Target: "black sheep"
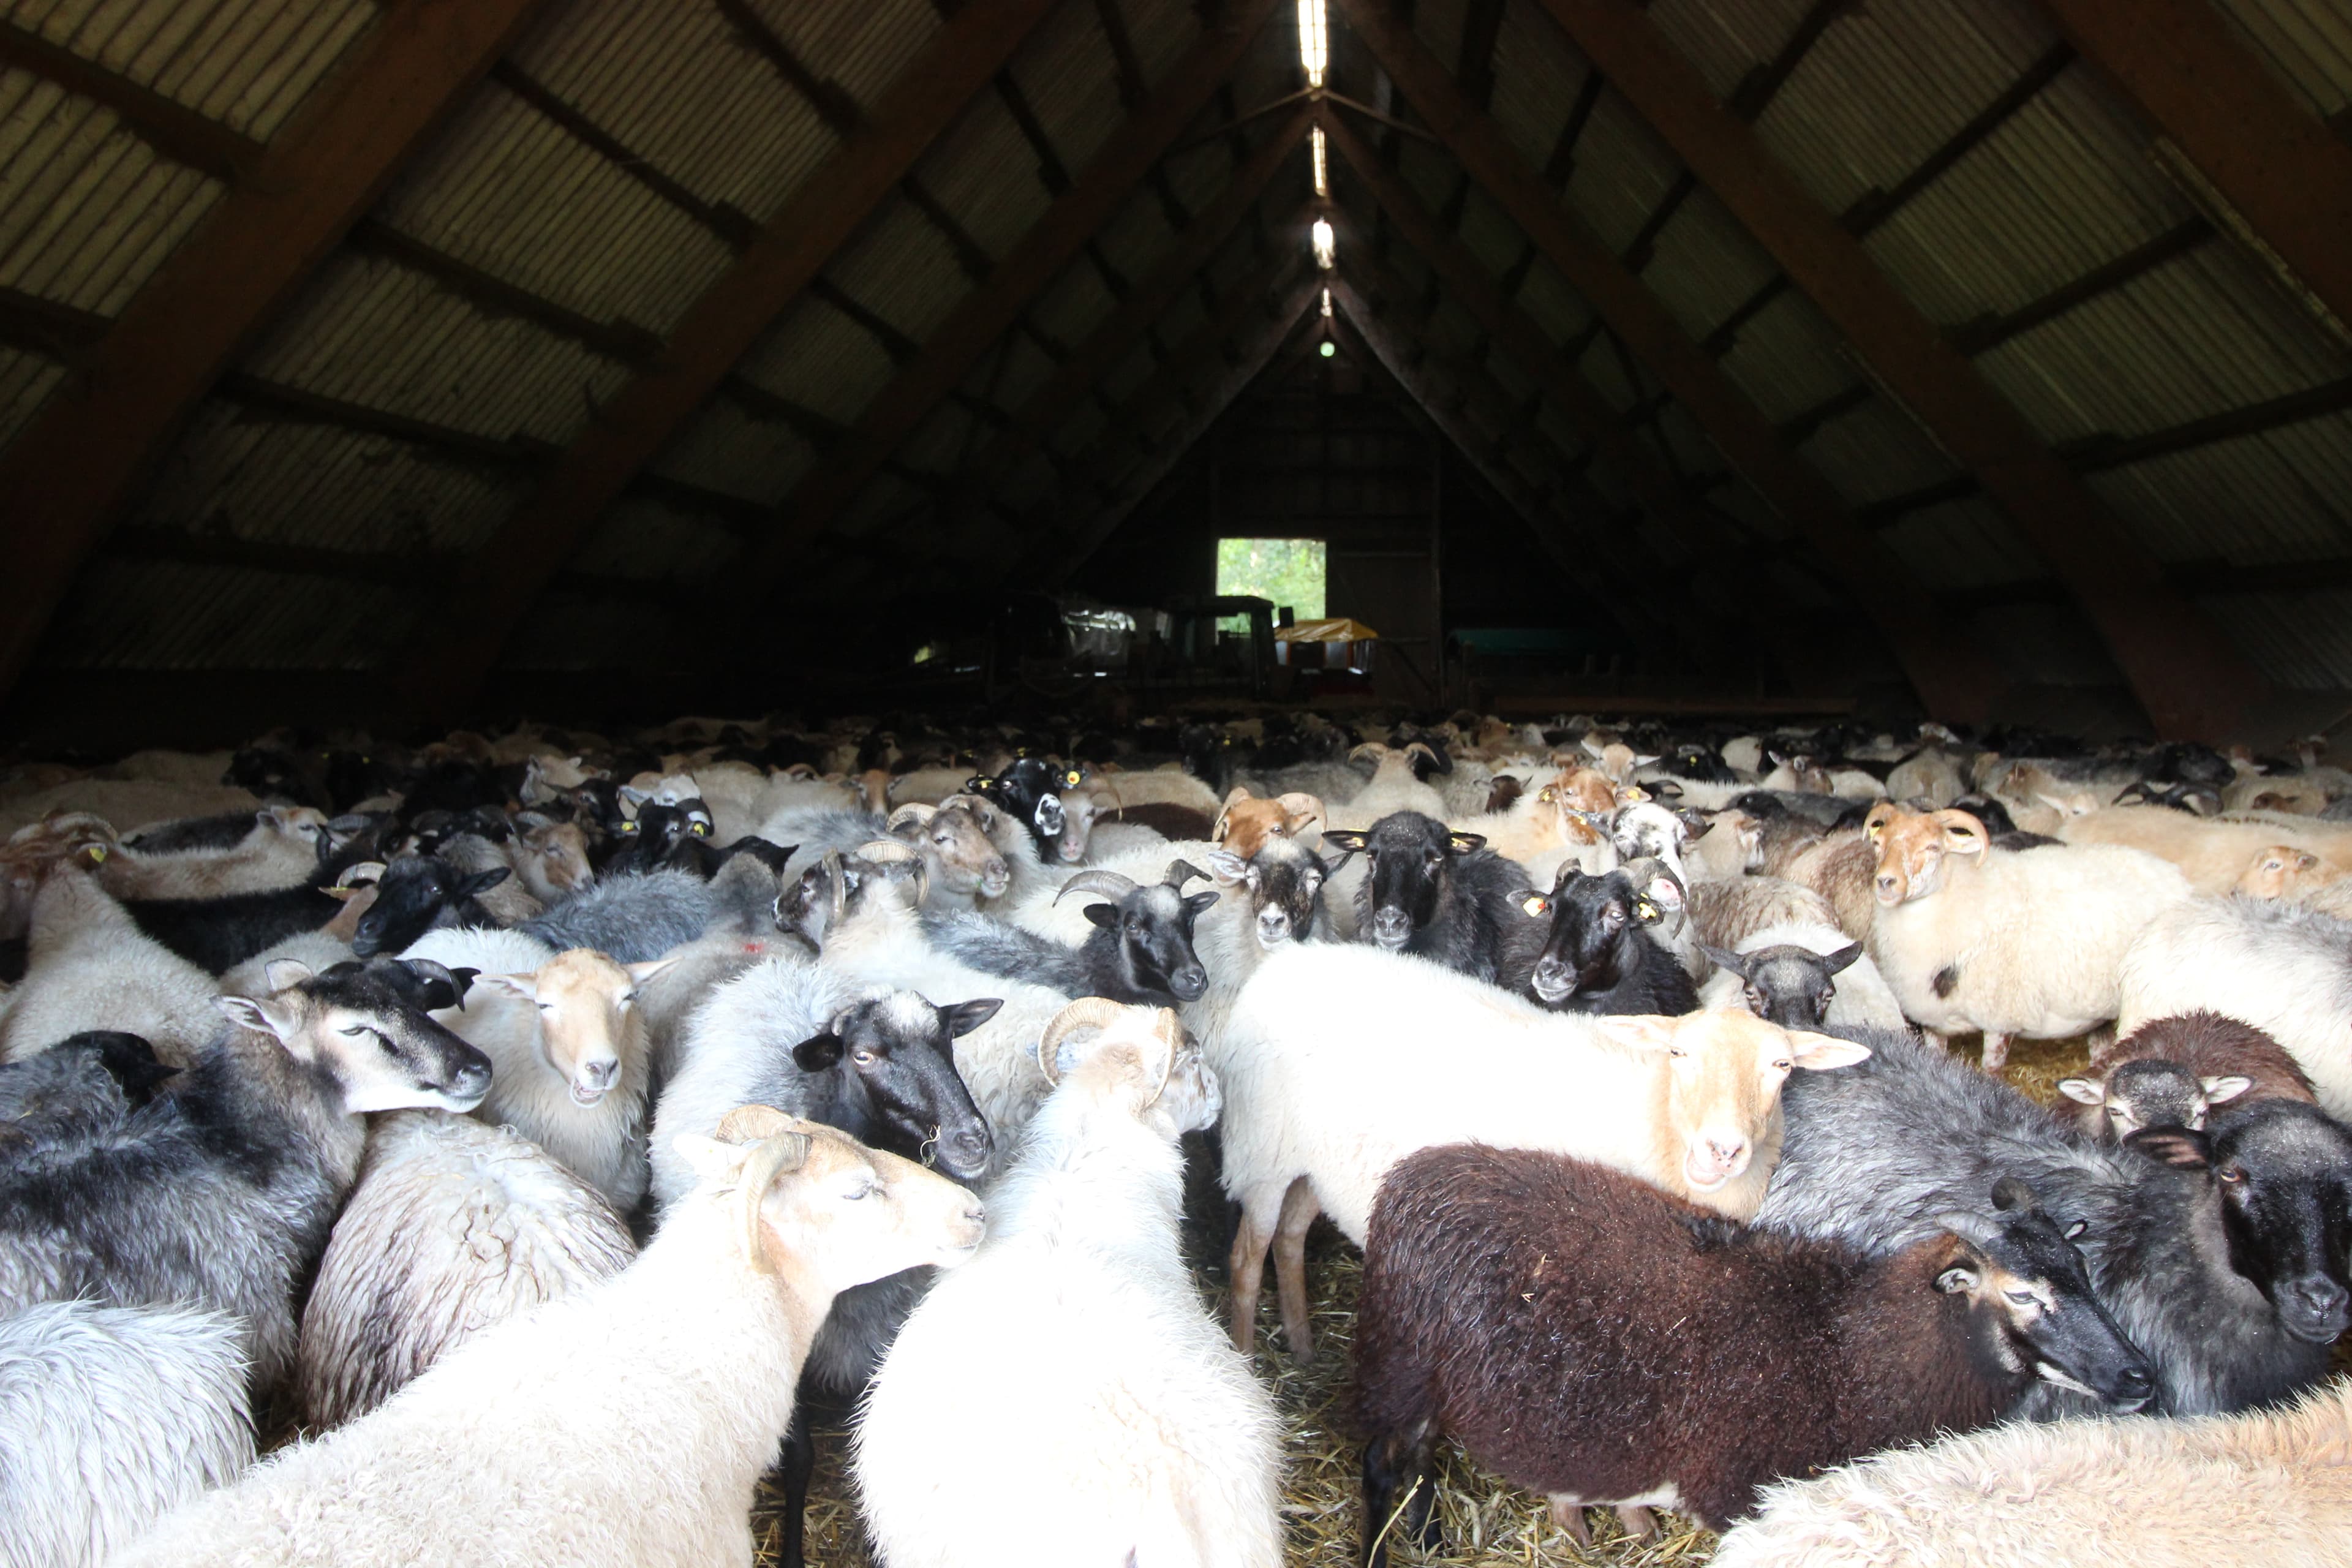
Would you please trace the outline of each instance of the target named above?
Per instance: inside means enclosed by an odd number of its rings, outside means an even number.
[[[1416,812],[1400,811],[1380,819],[1367,831],[1326,830],[1321,840],[1327,850],[1368,854],[1369,871],[1357,890],[1358,940],[1430,959],[1444,966],[1490,982],[1498,974],[1507,921],[1517,918],[1517,903],[1528,892],[1526,874],[1517,864],[1486,848],[1483,836],[1453,832],[1443,822]]]
[[[1450,1434],[1481,1464],[1552,1498],[1556,1520],[1580,1535],[1582,1505],[1671,1506],[1718,1529],[1749,1510],[1762,1484],[1880,1449],[1994,1422],[2037,1377],[2095,1390],[2127,1409],[2145,1403],[2155,1384],[2147,1365],[2095,1298],[2069,1225],[2042,1211],[2024,1184],[2005,1179],[1967,1208],[1936,1215],[1931,1234],[1888,1258],[1750,1230],[1613,1171],[1549,1153],[1468,1144],[1424,1149],[1397,1164],[1383,1181],[1370,1220],[1356,1342],[1370,1563],[1384,1562],[1382,1532],[1431,1535],[1429,1458],[1436,1436]]]
[[[1181,890],[1188,880],[1206,875],[1182,860],[1175,860],[1160,884],[1142,885],[1106,869],[1083,872],[1066,881],[1062,892],[1095,892],[1117,900],[1087,904],[1083,914],[1097,929],[1077,947],[972,911],[924,913],[923,931],[940,949],[974,968],[1055,988],[1073,996],[1101,995],[1118,1002],[1166,1006],[1198,1000],[1207,990],[1207,974],[1192,946],[1193,927],[1199,914],[1220,899],[1214,890],[1188,896]]]
[[[1680,1015],[1698,1010],[1696,987],[1677,959],[1647,936],[1647,927],[1656,919],[1656,907],[1622,870],[1587,876],[1571,866],[1563,868],[1549,895],[1525,889],[1516,901],[1518,917],[1507,930],[1498,983],[1555,1011],[1599,1015]]]

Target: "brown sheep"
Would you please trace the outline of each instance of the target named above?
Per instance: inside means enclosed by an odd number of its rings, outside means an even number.
[[[1556,1521],[1579,1535],[1585,1504],[1675,1507],[1717,1529],[1750,1511],[1761,1485],[1877,1450],[1991,1423],[2040,1377],[2136,1408],[2154,1392],[2153,1371],[2098,1303],[2071,1236],[2012,1178],[1995,1185],[1992,1212],[1942,1215],[1943,1232],[1882,1258],[1866,1259],[1842,1246],[1744,1228],[1617,1173],[1548,1152],[1461,1144],[1423,1150],[1397,1164],[1382,1183],[1369,1226],[1356,1342],[1370,1565],[1381,1568],[1391,1530],[1431,1539],[1430,1454],[1438,1436],[1454,1436],[1477,1462],[1551,1498]]]
[[[2116,1142],[2144,1125],[2177,1125],[2201,1131],[2205,1109],[2217,1104],[2250,1105],[2271,1098],[2316,1103],[2313,1087],[2305,1073],[2268,1032],[2216,1012],[2201,1010],[2153,1019],[2093,1055],[2092,1076],[2064,1079],[2057,1086],[2067,1098],[2081,1104],[2081,1127],[2090,1136]]]

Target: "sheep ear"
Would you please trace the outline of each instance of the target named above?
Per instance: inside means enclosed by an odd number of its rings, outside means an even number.
[[[511,867],[500,866],[476,874],[465,879],[459,886],[457,895],[457,901],[476,897],[506,881],[512,874]]]
[[[537,1001],[537,990],[535,975],[529,973],[510,973],[507,974],[481,974],[475,983],[480,986],[528,1001]]]
[[[2060,1080],[2056,1086],[2060,1092],[2071,1100],[2088,1106],[2099,1106],[2105,1103],[2104,1089],[2096,1080],[2082,1078],[2071,1078]]]
[[[291,1042],[299,1032],[301,1017],[299,1008],[270,997],[260,998],[232,995],[215,997],[215,1007],[231,1021],[243,1026],[271,1034],[282,1042]]]
[[[802,1041],[793,1047],[792,1055],[795,1065],[803,1072],[814,1073],[826,1071],[839,1063],[844,1054],[844,1043],[836,1034],[828,1031]]]
[[[1939,1292],[1949,1294],[1964,1294],[1972,1292],[1978,1286],[1979,1279],[1979,1269],[1972,1261],[1957,1262],[1942,1270],[1936,1279],[1935,1287]]]
[[[1466,833],[1451,833],[1448,837],[1448,848],[1452,853],[1463,855],[1472,854],[1486,847],[1486,841],[1485,836]]]
[[[1785,1030],[1791,1047],[1791,1058],[1796,1067],[1815,1070],[1826,1070],[1857,1064],[1869,1058],[1873,1052],[1866,1047],[1823,1034]]]
[[[1705,956],[1718,968],[1726,972],[1746,978],[1746,971],[1741,955],[1701,943],[1700,950]]]
[[[2238,1098],[2252,1087],[2252,1079],[2237,1074],[2200,1079],[2200,1085],[2209,1104],[2218,1104]]]
[[[651,961],[646,961],[625,965],[634,984],[640,985],[654,979],[680,960],[673,956]]]
[[[1594,758],[1601,758],[1604,754],[1604,748],[1593,742],[1589,735],[1581,741],[1582,750]]]
[[[696,1133],[681,1133],[673,1140],[673,1147],[693,1170],[698,1184],[730,1181],[739,1174],[751,1151],[751,1145],[724,1142],[713,1138]]]
[[[1849,967],[1862,956],[1864,950],[1863,943],[1854,942],[1823,956],[1824,972],[1831,974],[1841,973]]]
[[[282,991],[311,978],[314,973],[309,965],[291,959],[272,960],[264,966],[265,984],[272,994]]]
[[[1002,998],[986,997],[974,999],[940,1010],[943,1024],[950,1038],[969,1034],[986,1023],[999,1012],[1004,1004]]]
[[[1619,1044],[1637,1050],[1665,1051],[1672,1047],[1675,1037],[1674,1019],[1643,1016],[1612,1016],[1598,1020],[1601,1034]]]
[[[1202,856],[1210,875],[1218,881],[1229,886],[1238,884],[1246,879],[1248,868],[1247,863],[1229,851],[1216,848]]]
[[[1098,902],[1083,906],[1082,914],[1092,925],[1107,930],[1117,929],[1120,917],[1119,908],[1117,904]]]
[[[1325,847],[1336,847],[1348,855],[1366,850],[1367,846],[1365,832],[1355,830],[1326,830],[1322,836]]]

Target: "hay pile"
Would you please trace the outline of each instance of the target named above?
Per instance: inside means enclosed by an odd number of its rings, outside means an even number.
[[[1297,1568],[1353,1568],[1360,1562],[1360,1458],[1352,1432],[1349,1364],[1361,1258],[1327,1223],[1319,1222],[1310,1240],[1308,1260],[1318,1353],[1316,1364],[1301,1371],[1272,1334],[1271,1271],[1254,1369],[1274,1392],[1287,1434],[1282,1504],[1287,1538],[1286,1563]],[[1606,1509],[1587,1511],[1595,1546],[1588,1555],[1550,1521],[1546,1500],[1479,1470],[1447,1446],[1441,1446],[1439,1505],[1445,1545],[1433,1556],[1400,1545],[1391,1554],[1403,1568],[1483,1568],[1496,1564],[1601,1564],[1610,1568],[1698,1568],[1712,1553],[1717,1537],[1676,1516],[1659,1514],[1663,1535],[1647,1542],[1631,1540]],[[819,1432],[819,1458],[808,1512],[807,1559],[820,1568],[865,1568],[867,1564],[846,1472],[847,1435],[837,1421]],[[2014,1042],[2004,1078],[2042,1102],[2058,1102],[2057,1080],[2085,1070],[2090,1042],[2080,1037],[2060,1042]],[[752,1521],[761,1564],[775,1563],[777,1493],[763,1486]],[[1201,1284],[1213,1313],[1223,1321],[1227,1300],[1220,1269],[1203,1271]],[[1958,1054],[1973,1058],[1975,1042],[1960,1042]]]

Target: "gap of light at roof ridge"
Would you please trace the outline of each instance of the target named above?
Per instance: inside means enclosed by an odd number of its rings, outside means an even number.
[[[1336,265],[1336,237],[1332,226],[1327,219],[1318,216],[1312,225],[1311,235],[1313,248],[1318,268],[1328,271]]]
[[[1322,289],[1321,298],[1320,313],[1322,317],[1328,320],[1333,316],[1333,301],[1330,289],[1327,286]]]
[[[1328,199],[1328,163],[1327,145],[1324,131],[1320,125],[1310,127],[1310,141],[1315,194],[1320,199]]]
[[[1328,32],[1325,0],[1297,0],[1301,62],[1309,89],[1324,86],[1328,60]]]

